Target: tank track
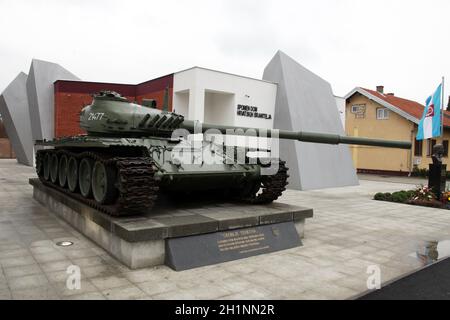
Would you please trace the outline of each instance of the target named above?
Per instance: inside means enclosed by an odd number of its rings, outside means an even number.
[[[272,202],[278,199],[286,189],[288,182],[287,180],[289,176],[287,173],[289,168],[286,166],[286,161],[279,160],[279,169],[275,175],[271,175],[263,176],[260,184],[257,184],[250,194],[250,196],[243,199],[246,202],[253,204],[267,204]],[[271,164],[265,165],[261,164],[262,167],[269,167]],[[257,194],[260,189],[261,193]]]
[[[159,189],[154,178],[155,171],[152,159],[148,157],[112,157],[107,155],[90,152],[75,153],[64,150],[39,150],[36,155],[36,168],[38,176],[44,185],[51,187],[60,191],[75,199],[84,203],[95,209],[112,216],[126,216],[143,212],[152,208],[156,201]],[[64,154],[69,157],[72,156],[80,160],[87,157],[96,161],[100,161],[107,165],[117,167],[117,180],[116,184],[119,194],[115,203],[110,205],[103,205],[98,203],[93,199],[83,197],[80,193],[74,193],[69,190],[51,182],[45,179],[43,173],[43,161],[45,152],[56,153],[60,156]]]

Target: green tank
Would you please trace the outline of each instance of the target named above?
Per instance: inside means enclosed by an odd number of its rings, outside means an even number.
[[[326,144],[352,144],[411,149],[411,142],[393,141],[346,137],[338,135],[278,130],[270,130],[211,125],[187,120],[181,115],[167,111],[167,106],[158,111],[155,101],[145,100],[141,105],[130,102],[116,92],[103,91],[95,95],[91,104],[83,108],[80,114],[80,126],[87,134],[35,142],[39,149],[36,153],[36,171],[41,181],[46,185],[57,189],[105,213],[117,216],[148,212],[153,206],[160,193],[197,195],[212,192],[234,199],[251,203],[265,204],[276,200],[286,188],[288,176],[286,163],[279,159],[270,159],[267,150],[257,150],[258,158],[253,150],[247,147],[226,145],[220,139],[220,133],[240,135],[244,132],[254,135]]]

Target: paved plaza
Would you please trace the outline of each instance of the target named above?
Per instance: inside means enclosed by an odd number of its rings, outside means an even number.
[[[136,270],[130,270],[34,200],[28,179],[35,176],[33,168],[18,165],[14,160],[0,160],[0,299],[346,299],[351,298],[367,290],[367,267],[379,266],[383,283],[423,267],[424,261],[418,259],[416,252],[421,252],[426,241],[450,241],[450,211],[376,201],[370,200],[377,191],[387,192],[412,188],[417,181],[412,184],[406,179],[393,183],[385,179],[360,180],[361,186],[307,192],[287,191],[279,201],[286,203],[314,208],[314,217],[306,222],[304,246],[284,251],[176,273],[166,266]],[[80,290],[69,290],[66,285],[67,269],[71,264],[81,267],[82,278]],[[57,247],[56,243],[63,240],[73,241],[74,245],[67,247]],[[442,251],[439,258],[446,254]]]

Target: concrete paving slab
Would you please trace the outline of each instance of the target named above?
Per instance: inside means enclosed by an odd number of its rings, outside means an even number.
[[[52,285],[55,289],[59,297],[63,299],[63,298],[87,293],[99,292],[98,288],[95,287],[89,280],[85,279],[81,279],[81,284],[79,289],[73,288],[68,288],[66,284],[66,281],[54,283]]]
[[[41,287],[36,287],[23,289],[19,290],[12,290],[12,298],[15,300],[59,300],[60,298],[55,289],[51,286],[39,286]]]
[[[11,293],[9,289],[0,289],[0,300],[11,300],[12,298],[12,297]]]
[[[104,295],[98,292],[87,292],[89,293],[80,294],[64,297],[65,300],[104,300],[106,299]]]
[[[46,285],[50,282],[48,280],[44,275],[40,274],[33,274],[35,275],[30,275],[15,277],[8,278],[8,285],[10,289],[14,291],[17,290],[28,289],[32,288],[39,287]]]
[[[38,264],[32,264],[30,265],[20,266],[8,267],[3,269],[3,271],[6,277],[11,278],[16,277],[20,277],[30,275],[38,274],[42,273],[42,269],[40,268]]]
[[[112,276],[101,277],[95,278],[90,279],[90,280],[97,288],[101,290],[114,288],[118,287],[127,286],[131,285],[131,281],[130,283],[126,278],[112,275]]]
[[[103,291],[114,290],[111,297],[116,297],[120,288],[130,288],[125,296],[133,297],[137,286],[146,296],[136,295],[135,299],[195,299],[199,297],[227,299],[346,299],[366,290],[367,268],[373,264],[380,266],[382,282],[420,268],[424,264],[414,256],[426,240],[446,241],[450,239],[450,216],[446,210],[399,205],[370,200],[377,191],[390,192],[407,188],[412,185],[380,181],[361,180],[361,186],[302,192],[287,190],[280,201],[288,204],[314,208],[314,217],[306,226],[306,236],[302,247],[274,253],[183,272],[175,272],[164,266],[135,271],[125,267],[88,239],[77,233],[63,221],[32,199],[32,188],[28,184],[28,178],[34,175],[33,169],[19,165],[13,160],[0,160],[0,177],[12,177],[9,184],[0,183],[0,223],[2,230],[0,234],[0,252],[16,255],[0,260],[0,298],[26,299],[35,294],[42,288],[49,291],[49,299],[55,293],[58,299],[105,299]],[[42,228],[42,224],[49,228],[62,228],[67,232],[56,239],[45,233],[34,241],[17,231],[17,226]],[[74,291],[66,289],[64,276],[68,266],[73,264],[80,266],[82,275],[82,291]],[[89,279],[116,277],[128,280],[126,286],[100,290]],[[61,260],[38,263],[34,258],[35,254],[53,254],[55,249],[65,257]],[[70,239],[75,245],[65,248],[56,248],[55,241]],[[21,284],[13,278],[33,276]],[[11,281],[16,281],[14,291],[8,287]],[[287,289],[291,286],[295,288],[290,294]],[[2,239],[3,230],[9,234]],[[19,288],[28,285],[28,290]],[[201,288],[195,289],[200,282]],[[35,219],[36,212],[40,218]]]
[[[162,280],[155,281],[151,281],[139,283],[137,285],[140,289],[148,295],[151,296],[178,290],[178,288],[176,282],[167,280],[165,279],[160,279]]]
[[[103,296],[104,296],[109,300],[134,300],[142,298],[147,298],[147,295],[141,290],[137,287],[133,285],[129,285],[129,286],[113,288],[102,291]]]

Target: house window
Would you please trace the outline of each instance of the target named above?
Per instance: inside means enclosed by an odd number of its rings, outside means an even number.
[[[415,140],[414,151],[414,155],[417,156],[422,156],[423,141],[421,140]]]
[[[365,106],[365,104],[360,104],[356,105],[352,105],[351,112],[355,114],[357,113],[364,112]]]
[[[436,144],[437,143],[436,140],[432,139],[431,140],[427,140],[427,156],[430,157],[433,153],[433,148]]]
[[[379,108],[376,110],[377,114],[377,119],[380,120],[385,120],[389,119],[389,110],[386,108]]]
[[[444,149],[444,157],[448,157],[448,151],[449,141],[447,140],[443,140],[443,144],[442,142]]]
[[[352,105],[351,108],[351,113],[355,114],[355,118],[358,119],[364,118],[365,117],[366,105],[364,104],[358,104],[356,105]]]

